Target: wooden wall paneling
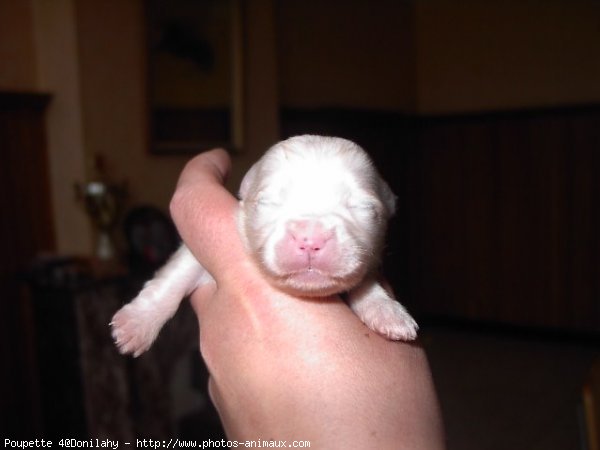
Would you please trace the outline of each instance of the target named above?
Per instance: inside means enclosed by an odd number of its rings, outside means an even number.
[[[492,316],[504,321],[517,317],[522,317],[524,311],[521,299],[530,295],[528,288],[530,281],[534,276],[530,261],[531,248],[527,236],[531,235],[527,218],[530,208],[530,171],[528,135],[526,125],[510,119],[506,119],[495,125],[496,191],[495,215],[496,227],[495,231],[496,283],[496,298],[490,304]],[[519,304],[522,309],[518,309]]]
[[[421,226],[422,276],[418,277],[421,283],[416,294],[425,312],[435,311],[441,314],[448,314],[462,310],[464,294],[460,289],[464,285],[461,279],[464,260],[464,214],[460,201],[464,196],[464,186],[463,169],[461,165],[462,133],[453,123],[437,123],[424,126],[419,134],[418,147],[423,156],[423,179],[421,205],[414,213],[421,215]]]
[[[423,216],[420,235],[414,234],[423,245],[414,252],[422,261],[423,272],[416,289],[423,313],[523,325],[598,331],[598,223],[598,123],[590,120],[584,125],[579,115],[558,111],[449,118],[431,121],[421,129],[417,151],[423,155],[422,203],[412,213]]]
[[[422,284],[421,279],[423,275],[422,223],[421,215],[416,212],[421,211],[423,202],[422,195],[425,175],[423,169],[423,153],[416,151],[418,139],[418,125],[415,120],[408,124],[407,132],[410,136],[406,146],[402,151],[404,155],[403,163],[405,168],[405,187],[402,198],[400,199],[401,207],[397,214],[396,220],[401,220],[404,224],[402,235],[397,237],[404,242],[400,247],[403,253],[402,257],[404,261],[401,273],[402,281],[402,301],[408,301],[412,313],[418,314],[422,308],[417,301],[419,296],[418,289]]]
[[[564,118],[560,115],[551,114],[526,119],[530,131],[532,172],[531,183],[532,208],[529,220],[532,226],[530,239],[532,243],[532,264],[536,265],[535,277],[532,281],[532,291],[528,299],[522,299],[528,306],[526,321],[539,326],[559,327],[569,323],[568,313],[565,309],[565,261],[568,195],[566,189],[566,179],[570,170],[567,157],[569,136]]]
[[[565,264],[568,275],[565,304],[569,306],[571,323],[591,330],[600,328],[600,154],[600,114],[584,114],[567,118],[571,139],[568,151],[570,171],[568,180],[569,204],[568,214],[569,218],[568,243]]]
[[[494,162],[492,142],[492,132],[489,121],[477,121],[463,129],[462,152],[463,182],[465,187],[464,194],[464,243],[465,265],[461,270],[461,276],[465,286],[465,316],[473,319],[479,317],[490,319],[489,305],[495,301],[495,278],[493,233],[495,205],[494,200]]]
[[[422,253],[422,243],[419,237],[422,231],[422,219],[420,215],[413,212],[420,209],[422,202],[422,187],[424,174],[422,168],[423,156],[416,150],[419,124],[414,118],[403,117],[397,122],[401,122],[393,130],[396,141],[394,149],[394,158],[390,158],[383,136],[379,136],[381,143],[376,158],[382,174],[387,181],[397,197],[396,213],[390,222],[387,243],[387,248],[384,257],[384,273],[395,289],[395,293],[414,315],[418,313],[419,307],[418,301],[419,293],[415,290],[421,285],[418,281],[424,272],[422,268],[423,260],[418,258]]]

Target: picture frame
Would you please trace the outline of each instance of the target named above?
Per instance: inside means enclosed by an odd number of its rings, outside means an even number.
[[[240,152],[243,147],[243,24],[241,0],[146,0],[145,6],[147,68],[148,128],[150,153],[158,155],[191,154],[200,152],[209,148],[222,147],[234,152]]]

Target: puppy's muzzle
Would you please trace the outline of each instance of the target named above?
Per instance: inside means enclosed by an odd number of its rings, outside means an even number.
[[[287,222],[284,235],[278,245],[276,250],[277,258],[283,270],[290,272],[295,272],[309,270],[317,270],[327,273],[333,269],[338,253],[337,236],[333,227],[328,227],[318,220],[310,219],[298,219]]]
[[[333,229],[326,229],[321,222],[314,220],[296,220],[290,221],[287,225],[287,239],[291,240],[292,246],[295,246],[299,253],[309,256],[317,256],[318,253],[323,251],[331,239],[335,237]]]

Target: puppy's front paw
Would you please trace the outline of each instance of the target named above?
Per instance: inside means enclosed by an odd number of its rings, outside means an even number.
[[[162,324],[156,321],[149,313],[148,309],[142,307],[135,301],[124,306],[114,315],[110,324],[112,331],[112,336],[119,350],[123,354],[132,354],[137,357],[149,349],[159,332]]]
[[[349,293],[349,306],[357,315],[369,328],[391,340],[403,340],[407,341],[414,340],[417,336],[418,326],[416,322],[401,304],[391,297],[389,293],[378,283],[373,280],[367,280]]]
[[[416,322],[404,308],[401,304],[394,300],[387,300],[385,301],[374,303],[364,310],[362,319],[365,324],[374,331],[392,340],[401,340],[408,341],[416,339],[417,335],[418,326]]]

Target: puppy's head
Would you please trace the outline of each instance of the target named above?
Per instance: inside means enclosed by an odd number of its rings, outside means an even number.
[[[395,198],[388,186],[380,177],[366,153],[357,145],[345,139],[307,135],[290,138],[273,146],[247,173],[240,188],[241,207],[240,230],[247,247],[265,273],[275,285],[293,294],[305,296],[325,296],[347,290],[357,285],[378,260],[388,218],[395,212]]]

